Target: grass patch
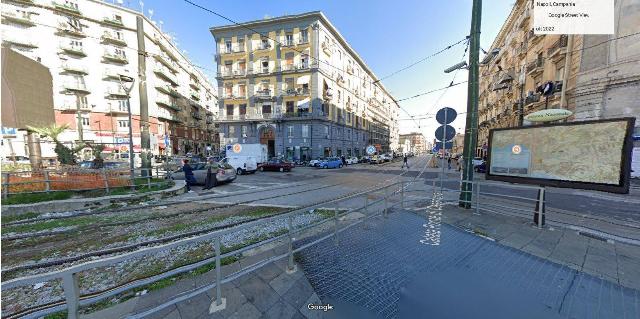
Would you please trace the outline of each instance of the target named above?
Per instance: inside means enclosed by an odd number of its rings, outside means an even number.
[[[98,197],[113,195],[138,194],[146,193],[166,189],[171,187],[174,185],[173,181],[169,181],[161,179],[154,178],[151,183],[160,183],[162,184],[152,185],[150,189],[146,185],[146,180],[136,180],[136,191],[132,192],[130,187],[124,187],[112,188],[108,194],[105,190],[75,191],[58,191],[47,193],[29,193],[9,195],[7,198],[2,200],[2,204],[6,205],[25,204],[47,201],[71,199],[75,195],[87,198]]]
[[[65,319],[69,316],[67,316],[67,311],[65,310],[66,311],[62,311],[51,314],[44,316],[44,319]]]
[[[327,218],[331,218],[335,216],[337,210],[331,209],[315,209],[314,211],[315,213],[320,215],[321,216],[325,219]],[[340,214],[340,211],[338,211],[338,214]]]
[[[28,213],[14,215],[4,216],[3,215],[0,219],[2,223],[8,223],[18,221],[35,218],[39,216],[39,214],[35,212],[26,212]]]
[[[68,191],[55,191],[57,192],[43,193],[27,193],[10,195],[5,199],[2,200],[2,204],[7,205],[24,204],[55,200],[63,200],[71,198],[74,194],[74,192]]]
[[[78,218],[71,218],[55,219],[47,221],[25,224],[7,226],[2,228],[2,231],[6,233],[13,233],[34,232],[57,228],[59,227],[78,226],[82,226],[87,225],[93,223],[97,221],[97,217],[80,217]]]
[[[275,213],[281,212],[281,208],[275,207],[261,207],[257,209],[252,211],[241,214],[240,216],[255,217],[255,218],[262,217],[267,215],[271,215]]]

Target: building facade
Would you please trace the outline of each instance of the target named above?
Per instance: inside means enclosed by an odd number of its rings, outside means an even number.
[[[148,137],[149,150],[156,154],[206,153],[207,146],[217,149],[217,132],[214,121],[218,111],[216,91],[204,76],[174,44],[171,38],[152,21],[141,13],[124,7],[94,0],[61,0],[57,1],[35,0],[2,0],[2,45],[40,62],[49,68],[53,77],[53,106],[57,124],[66,124],[70,127],[61,137],[62,141],[72,144],[87,142],[104,144],[108,153],[128,152],[129,125],[133,126],[134,152],[140,152],[143,146],[142,139]],[[136,79],[129,96],[133,122],[129,124],[128,115],[127,93],[119,81],[122,74]],[[43,150],[43,156],[53,156],[52,150]]]
[[[640,31],[640,0],[615,0],[615,33],[611,35],[536,35],[533,30],[533,0],[518,0],[481,64],[480,75],[478,114],[478,146],[476,156],[486,156],[489,130],[495,128],[529,125],[523,118],[527,114],[547,108],[565,108],[574,113],[567,121],[633,116],[637,118],[640,114],[640,62],[640,36],[626,36]],[[551,95],[543,96],[540,91],[541,85],[552,81],[554,88]]]
[[[400,137],[401,140],[409,140],[410,150],[408,151],[415,153],[423,153],[430,149],[427,144],[426,139],[423,134],[416,132],[405,134],[401,134]]]
[[[215,41],[217,54],[220,118],[220,136],[221,146],[236,143],[260,143],[266,145],[270,156],[278,156],[293,160],[308,160],[313,158],[331,156],[362,156],[367,145],[373,145],[381,152],[396,150],[398,146],[398,123],[399,107],[363,61],[320,11],[262,20],[235,25],[210,28]]]

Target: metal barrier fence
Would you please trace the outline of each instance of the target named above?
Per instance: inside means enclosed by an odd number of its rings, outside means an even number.
[[[146,186],[149,188],[156,185],[164,184],[164,182],[152,182],[152,178],[162,178],[164,172],[158,167],[153,168],[139,168],[135,169],[135,173],[132,180],[129,169],[95,169],[73,168],[58,170],[24,171],[18,172],[2,172],[2,197],[6,199],[9,195],[31,193],[47,193],[61,191],[82,191],[102,189],[108,193],[115,188],[124,187]],[[143,183],[136,183],[136,181],[143,181]]]
[[[89,305],[124,292],[182,273],[190,271],[207,264],[215,262],[216,281],[183,295],[176,296],[172,300],[141,313],[132,316],[131,318],[141,318],[161,310],[171,305],[216,287],[216,306],[222,303],[221,285],[258,269],[270,263],[287,257],[289,270],[294,269],[293,254],[333,236],[337,243],[339,233],[380,214],[387,215],[390,199],[397,195],[401,196],[400,203],[404,198],[406,182],[400,181],[378,188],[296,209],[286,213],[250,222],[234,227],[172,242],[167,244],[146,248],[116,256],[91,261],[60,270],[8,280],[2,283],[2,292],[6,294],[7,290],[61,279],[64,293],[64,300],[42,307],[34,306],[32,311],[15,315],[15,317],[36,318],[67,309],[68,318],[78,318],[79,307]],[[184,245],[203,242],[210,242],[215,256],[159,274],[133,281],[97,294],[93,294],[81,297],[79,283],[79,273],[96,268],[111,266],[129,259],[148,256]],[[275,221],[281,219],[287,219],[287,233],[225,253],[221,251],[221,238],[228,234]],[[221,260],[285,238],[288,245],[287,253],[263,260],[223,277],[221,273]],[[292,222],[294,216],[303,214],[312,209],[323,208],[327,205],[361,198],[364,204],[341,212],[338,208],[334,209],[334,216],[294,229]],[[320,226],[333,220],[333,232],[297,248],[293,250],[293,244],[297,239],[293,236],[306,230]],[[365,218],[341,228],[339,228],[339,218],[355,211],[365,212]],[[377,192],[385,192],[377,199],[370,201],[370,197]],[[378,210],[374,206],[382,204],[383,208]]]
[[[2,284],[2,293],[10,289],[61,279],[63,283],[64,300],[36,309],[31,312],[17,315],[26,318],[35,318],[67,309],[69,318],[77,318],[79,307],[89,305],[124,292],[170,277],[187,272],[208,264],[215,263],[215,281],[187,292],[178,295],[168,301],[129,318],[143,318],[176,303],[186,300],[215,287],[216,293],[214,304],[221,307],[222,300],[221,285],[252,272],[270,263],[287,258],[289,271],[294,269],[293,254],[332,237],[337,244],[339,239],[338,234],[379,215],[386,217],[389,209],[398,206],[404,208],[407,204],[419,202],[428,202],[437,197],[442,198],[442,204],[457,205],[461,203],[468,203],[472,212],[478,214],[482,211],[500,214],[515,215],[529,219],[538,213],[538,227],[542,227],[545,201],[545,187],[519,185],[482,181],[461,181],[457,179],[429,179],[418,181],[400,181],[382,187],[295,209],[286,213],[250,222],[237,226],[165,244],[88,262],[57,271],[9,280]],[[200,261],[145,278],[135,280],[100,293],[81,296],[78,281],[78,273],[101,267],[111,266],[129,259],[148,256],[184,245],[204,242],[210,244],[214,256]],[[253,227],[266,225],[277,220],[286,220],[286,233],[225,253],[221,252],[221,239],[226,235]],[[260,260],[233,273],[223,276],[221,272],[221,260],[281,240],[286,240],[287,252]],[[342,203],[348,200],[363,202],[347,210],[334,209],[333,216],[295,229],[292,221],[295,216],[303,214],[313,209],[324,208],[330,204]],[[315,240],[305,243],[294,249],[294,243],[302,239],[295,236],[322,225],[327,227]],[[534,191],[538,195],[529,197],[488,191],[489,186]],[[471,183],[472,200],[468,201],[459,200],[460,190],[459,185],[463,183]],[[353,212],[363,212],[365,216],[357,221],[340,226],[340,218]],[[503,204],[495,199],[515,200],[526,205]],[[441,181],[445,183],[454,183],[459,186],[447,188],[439,185]]]

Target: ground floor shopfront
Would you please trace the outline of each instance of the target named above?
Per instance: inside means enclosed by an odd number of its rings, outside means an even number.
[[[220,145],[222,149],[227,145],[238,143],[249,144],[258,143],[266,145],[269,157],[278,157],[293,161],[306,161],[320,157],[339,156],[362,156],[366,154],[365,150],[372,142],[370,133],[366,130],[343,125],[329,121],[317,120],[281,120],[277,121],[240,121],[220,123]],[[381,145],[380,148],[387,147],[388,145]]]

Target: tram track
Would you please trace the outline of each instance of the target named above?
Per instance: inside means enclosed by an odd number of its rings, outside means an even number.
[[[222,226],[216,226],[203,229],[150,240],[128,245],[120,246],[57,259],[20,265],[1,270],[1,274],[4,276],[13,272],[22,271],[40,268],[47,268],[62,265],[67,263],[79,261],[84,259],[126,252],[143,247],[165,243],[210,232],[237,226],[258,219],[251,219]],[[209,209],[205,209],[183,212],[161,216],[153,218],[144,218],[139,220],[93,226],[68,231],[71,232],[77,232],[95,230],[106,227],[123,226],[149,221],[155,219],[164,219],[177,216],[207,211],[220,211],[242,205],[254,203],[262,200],[285,197],[337,186],[346,185],[343,183],[335,183],[314,188],[301,190],[278,195],[271,195],[233,203]],[[374,189],[383,183],[388,182],[393,179],[400,178],[408,172],[408,170],[390,178],[379,182],[364,190],[360,189],[324,201],[327,202],[346,197],[351,196],[357,193]],[[309,207],[318,205],[324,203],[322,201],[304,205]],[[31,237],[23,237],[19,239],[25,239],[43,236],[47,236],[42,234],[35,234]],[[282,214],[301,209],[298,207],[280,213]],[[391,169],[393,167],[384,167],[383,171]],[[259,217],[264,219],[273,215]],[[155,205],[152,207],[163,206],[161,205]],[[7,239],[3,238],[3,240],[13,240]],[[232,197],[232,195],[226,197]]]
[[[384,184],[388,185],[393,184],[394,180],[400,178],[410,171],[407,170],[391,178],[386,179],[366,188],[357,190],[329,199],[307,204],[301,207],[297,207],[292,209],[268,216],[262,216],[257,218],[223,226],[219,226],[215,229],[200,230],[200,231],[166,237],[158,240],[162,240],[168,242],[205,233],[238,226],[242,224],[265,218],[266,218],[301,210],[307,208],[316,207],[325,203],[331,203],[359,195],[385,186]],[[4,318],[18,318],[43,310],[64,304],[65,302],[61,300],[21,309],[21,311],[10,315]],[[133,284],[147,278],[138,278],[116,285],[103,290],[80,296],[80,300],[84,300],[128,286],[133,286]],[[418,179],[426,169],[427,163],[425,165],[417,176],[413,178],[413,182]],[[154,243],[139,243],[137,247],[146,246]],[[5,272],[10,270],[3,270],[1,274],[5,275]],[[280,196],[288,196],[293,194],[284,194]],[[257,201],[263,199],[254,199],[250,201]],[[195,263],[202,262],[202,260],[193,262]],[[240,203],[236,203],[233,205],[240,205]]]

